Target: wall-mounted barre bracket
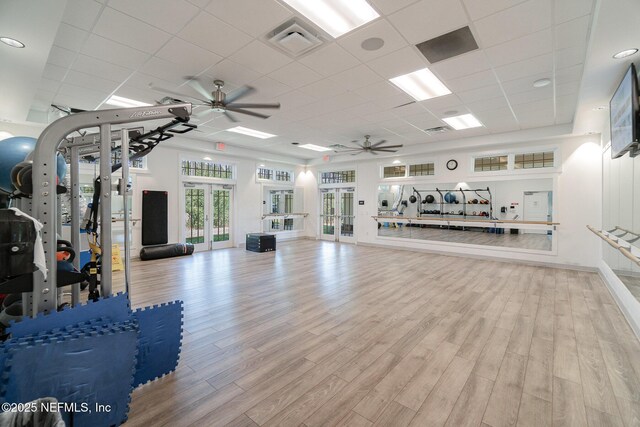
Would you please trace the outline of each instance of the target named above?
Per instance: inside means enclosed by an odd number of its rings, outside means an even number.
[[[285,219],[299,217],[306,217],[310,214],[306,213],[284,213],[282,214],[272,213],[270,214],[263,214],[262,217],[263,220],[267,218],[283,218]]]
[[[587,228],[611,246],[619,251],[624,256],[633,262],[640,267],[640,257],[634,254],[636,251],[635,247],[626,241],[616,236],[616,240],[612,239],[611,236],[600,230],[598,230],[591,226],[587,224]],[[622,245],[618,242],[624,242],[624,245]]]

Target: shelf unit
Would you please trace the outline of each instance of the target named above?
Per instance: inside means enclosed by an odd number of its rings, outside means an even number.
[[[413,187],[413,193],[417,195],[417,216],[431,218],[475,218],[494,219],[493,210],[492,194],[488,186],[486,189],[440,189],[418,190]],[[446,203],[444,195],[447,193],[460,194],[463,200],[459,203]],[[437,193],[439,200],[432,203],[427,203],[422,199],[421,192]],[[423,209],[424,205],[437,207],[440,209]],[[473,206],[478,209],[468,209],[467,206]],[[451,209],[458,205],[460,208],[453,210]],[[472,203],[471,200],[478,200],[478,203]],[[488,203],[479,203],[484,200]],[[427,213],[429,211],[436,211],[436,213],[431,212]]]

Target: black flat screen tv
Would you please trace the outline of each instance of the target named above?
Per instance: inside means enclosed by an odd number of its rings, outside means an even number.
[[[631,64],[610,101],[610,120],[611,142],[611,152],[612,158],[619,158],[627,152],[634,156],[640,152],[638,145],[638,118],[639,110],[637,73],[634,65]]]

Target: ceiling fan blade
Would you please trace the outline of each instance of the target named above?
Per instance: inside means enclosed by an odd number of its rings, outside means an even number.
[[[232,111],[238,113],[245,114],[264,119],[271,117],[269,116],[247,110],[227,106],[226,107],[227,110]]]
[[[384,152],[389,152],[394,153],[398,151],[399,150],[391,150],[380,148],[376,148],[378,149],[373,149],[372,153],[373,151]]]
[[[244,86],[240,88],[231,92],[231,94],[227,96],[225,100],[226,104],[230,104],[232,103],[236,100],[246,96],[256,91],[255,90],[254,88],[249,86]]]
[[[378,142],[371,145],[371,148],[374,148],[388,141],[385,140],[382,140]]]
[[[403,146],[402,144],[398,144],[396,145],[390,145],[378,147],[378,149],[382,149],[397,148],[402,148]]]
[[[364,151],[360,150],[359,151],[351,155],[353,156],[361,154],[361,153]]]
[[[249,108],[254,108],[275,109],[279,109],[280,107],[280,103],[226,103],[226,107],[240,108],[244,109]]]
[[[238,121],[234,116],[229,113],[229,112],[226,111],[222,114],[224,114],[224,116],[232,122],[234,122],[234,123]]]
[[[189,76],[188,79],[187,84],[206,99],[211,100],[213,100],[212,96],[202,85],[194,76]]]
[[[374,151],[368,151],[373,155],[378,155],[378,153]]]
[[[178,97],[175,99],[178,101],[186,98],[199,101],[200,102],[208,105],[211,101],[206,101],[192,96],[183,94],[164,88],[156,86],[151,86],[151,89],[158,92],[171,95],[174,97]]]

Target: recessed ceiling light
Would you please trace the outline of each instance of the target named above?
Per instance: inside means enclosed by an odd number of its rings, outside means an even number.
[[[301,148],[303,148],[315,151],[323,152],[326,151],[331,151],[331,149],[326,147],[313,144],[303,144],[298,146]]]
[[[227,129],[227,131],[246,135],[262,139],[266,139],[271,138],[276,136],[276,135],[271,134],[239,126],[233,128]]]
[[[541,88],[549,85],[550,83],[551,85],[551,80],[548,78],[544,78],[534,81],[533,86],[533,87],[537,88]]]
[[[638,49],[637,48],[634,48],[630,49],[624,50],[613,55],[613,58],[618,59],[624,58],[629,56],[633,55],[638,52]]]
[[[301,0],[284,0],[284,2],[302,14],[332,36],[336,38],[379,17],[379,14],[368,4],[366,0],[317,0],[313,1]]]
[[[126,108],[139,107],[147,106],[151,106],[153,104],[146,103],[123,97],[112,95],[105,103],[109,105],[117,106]]]
[[[259,167],[264,168],[265,166],[265,164],[259,164]]]
[[[451,94],[451,91],[427,68],[425,68],[417,71],[390,79],[390,81],[418,101],[420,101],[445,95]]]
[[[384,40],[380,38],[376,37],[372,37],[365,40],[361,43],[361,47],[365,50],[370,51],[374,51],[378,50],[384,46]]]
[[[396,164],[400,164],[401,162],[402,161],[395,159],[397,160],[395,160],[391,163]]]
[[[202,160],[211,161],[212,159],[212,158],[207,156],[202,158],[204,159]]]
[[[444,121],[456,130],[460,130],[478,127],[484,126],[477,118],[471,114],[465,114],[457,116],[445,118],[441,119]]]
[[[24,48],[25,46],[26,45],[18,40],[8,37],[0,37],[0,41],[9,46],[16,48]]]

